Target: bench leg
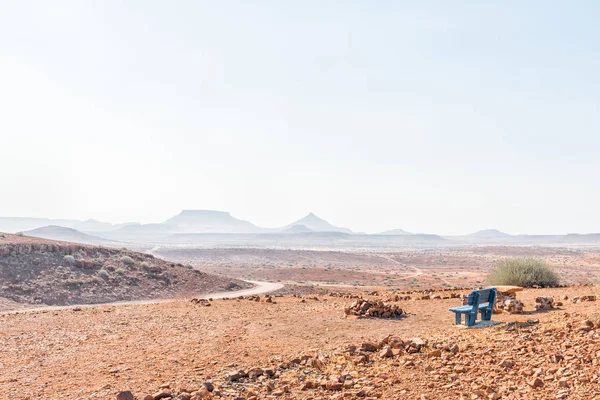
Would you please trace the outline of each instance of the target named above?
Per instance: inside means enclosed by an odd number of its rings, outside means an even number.
[[[455,323],[456,325],[460,325],[461,323],[461,314],[459,313],[455,313]]]
[[[485,310],[483,311],[482,312],[482,320],[487,321],[491,321],[492,314],[492,310]]]
[[[466,325],[468,326],[472,326],[475,324],[476,318],[476,314],[466,314]]]

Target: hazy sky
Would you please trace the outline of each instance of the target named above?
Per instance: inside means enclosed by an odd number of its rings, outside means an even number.
[[[159,222],[185,209],[219,209],[262,226],[281,226],[311,211],[335,224],[369,232],[395,228],[453,235],[491,227],[512,233],[600,232],[600,3],[596,1],[260,1],[48,1],[0,0],[0,215]]]

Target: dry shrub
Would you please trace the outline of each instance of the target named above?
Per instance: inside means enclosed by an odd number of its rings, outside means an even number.
[[[558,275],[542,260],[534,258],[513,258],[501,261],[491,272],[488,278],[488,282],[492,285],[505,285],[527,287],[539,286],[542,287],[553,287],[558,285],[559,281]]]

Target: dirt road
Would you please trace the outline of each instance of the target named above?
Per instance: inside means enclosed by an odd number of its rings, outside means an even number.
[[[245,281],[253,284],[254,287],[247,289],[231,291],[226,291],[200,295],[198,297],[206,299],[220,299],[228,297],[232,297],[245,296],[268,293],[278,290],[285,286],[282,284],[269,282],[253,281]],[[111,305],[112,306],[159,304],[170,302],[176,299],[152,299],[150,300],[145,300],[123,301],[105,303],[89,304],[62,306],[50,306],[31,308],[27,308],[0,313],[0,315],[5,314],[9,314],[40,311],[47,310],[59,310],[77,307],[82,308],[86,308]]]

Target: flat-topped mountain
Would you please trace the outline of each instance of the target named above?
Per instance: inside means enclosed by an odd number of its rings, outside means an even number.
[[[312,231],[321,232],[334,232],[353,233],[349,228],[338,227],[333,225],[321,218],[320,218],[311,212],[306,216],[286,226],[284,229],[285,230],[297,225],[301,225],[304,226]]]
[[[239,233],[256,232],[262,230],[250,222],[238,219],[232,216],[229,212],[209,210],[183,210],[182,212],[164,222],[164,224],[169,225],[174,231],[181,232],[212,233]]]

